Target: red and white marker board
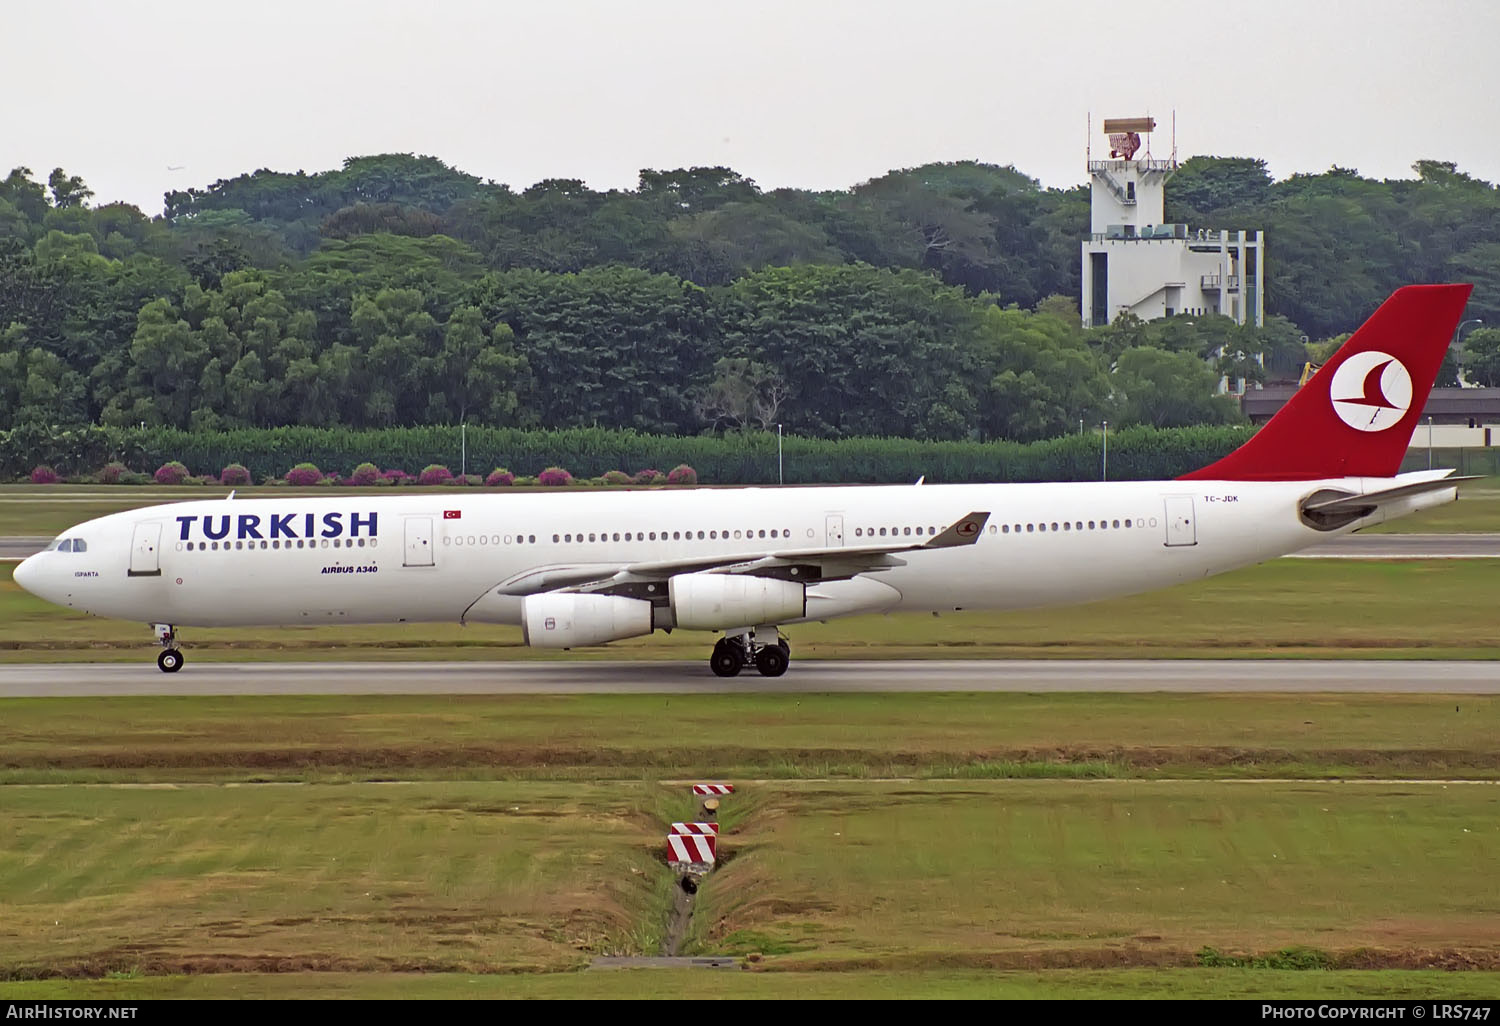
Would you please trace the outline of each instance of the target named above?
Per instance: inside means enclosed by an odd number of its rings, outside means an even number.
[[[719,829],[718,824],[714,823],[698,822],[690,823],[676,822],[671,824],[671,833],[681,835],[710,835],[717,836]]]
[[[735,792],[734,784],[704,783],[693,785],[693,794],[698,795],[725,795]]]
[[[669,863],[704,864],[711,865],[715,862],[716,836],[709,834],[700,834],[688,835],[672,834],[667,836],[667,850]]]

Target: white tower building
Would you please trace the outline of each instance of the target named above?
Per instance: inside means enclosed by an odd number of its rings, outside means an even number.
[[[1264,232],[1193,229],[1185,224],[1164,224],[1165,184],[1178,167],[1175,159],[1153,160],[1148,147],[1143,158],[1135,159],[1142,137],[1155,129],[1154,118],[1105,119],[1104,127],[1111,144],[1110,160],[1088,160],[1091,183],[1091,235],[1082,245],[1082,291],[1080,307],[1085,327],[1104,325],[1126,311],[1146,321],[1181,314],[1220,314],[1258,326],[1264,323]]]

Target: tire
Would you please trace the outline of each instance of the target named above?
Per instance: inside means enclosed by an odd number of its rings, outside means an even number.
[[[788,640],[784,638],[780,638],[778,641],[778,645],[789,660],[790,658],[790,646]]]
[[[713,673],[717,676],[723,678],[730,678],[739,674],[743,664],[739,654],[726,644],[721,643],[715,645],[710,658],[710,666]]]
[[[785,673],[789,665],[789,656],[780,645],[769,645],[762,648],[756,655],[756,665],[761,675],[768,677],[779,677]]]
[[[181,669],[184,661],[182,654],[179,650],[169,648],[162,651],[159,655],[157,661],[160,670],[165,673],[174,673]]]

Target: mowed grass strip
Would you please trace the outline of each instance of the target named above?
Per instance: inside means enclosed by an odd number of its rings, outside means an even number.
[[[1205,969],[994,971],[745,972],[674,969],[639,969],[616,971],[488,975],[387,973],[383,974],[327,973],[232,974],[92,980],[49,980],[0,983],[0,1001],[79,1000],[359,999],[364,1000],[433,999],[647,999],[670,1000],[741,999],[1264,999],[1273,994],[1278,1000],[1339,999],[1500,999],[1500,973],[1475,971],[1458,976],[1446,971],[1294,971]]]
[[[653,950],[664,926],[672,881],[658,858],[661,791],[640,785],[442,784],[224,788],[6,788],[0,802],[0,980],[48,976],[102,976],[109,972],[175,973],[262,970],[554,970],[582,965],[593,955]]]
[[[1500,883],[1494,874],[1494,853],[1500,841],[1500,789],[1490,786],[1013,781],[976,783],[768,784],[747,788],[733,800],[751,805],[740,828],[720,838],[720,868],[701,891],[689,941],[693,952],[763,953],[770,968],[920,970],[1193,965],[1206,948],[1252,956],[1294,948],[1302,965],[1380,968],[1500,968]]]
[[[124,697],[108,699],[13,699],[0,701],[0,782],[66,782],[569,778],[683,778],[708,774],[734,778],[887,777],[1201,777],[1500,778],[1500,699],[1482,695],[1027,694],[962,692],[909,694],[842,694]]]
[[[1494,611],[1500,606],[1500,560],[1366,561],[1282,560],[1165,590],[1077,607],[1004,613],[908,614],[856,618],[788,627],[795,658],[1157,657],[1500,658]],[[700,632],[677,632],[566,653],[525,648],[518,628],[448,624],[385,624],[364,626],[210,629],[183,628],[182,637],[190,662],[265,659],[669,659],[706,660],[713,635]],[[144,624],[100,619],[51,605],[18,589],[9,564],[0,568],[0,661],[151,661],[155,645]]]

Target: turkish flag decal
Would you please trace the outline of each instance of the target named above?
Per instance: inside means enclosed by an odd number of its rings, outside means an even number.
[[[445,510],[443,516],[444,520],[452,520],[461,519],[461,510]]]

